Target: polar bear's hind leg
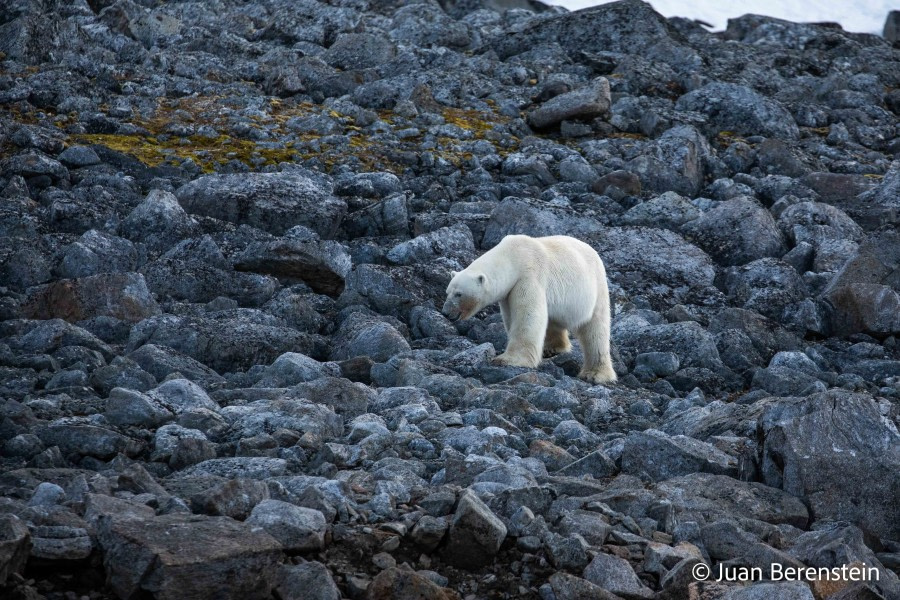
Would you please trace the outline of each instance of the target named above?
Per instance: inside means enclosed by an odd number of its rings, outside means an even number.
[[[596,384],[614,382],[617,378],[615,371],[613,370],[610,352],[610,309],[608,299],[599,299],[596,305],[591,319],[579,328],[576,333],[582,348],[584,356],[584,365],[578,377]]]
[[[551,323],[547,328],[543,349],[543,357],[551,357],[560,354],[569,352],[571,348],[568,332],[565,328],[562,328]]]

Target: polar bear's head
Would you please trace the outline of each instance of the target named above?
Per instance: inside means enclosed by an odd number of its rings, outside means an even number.
[[[486,304],[486,276],[482,273],[475,273],[468,270],[453,273],[453,277],[447,289],[447,298],[442,309],[443,314],[454,321],[468,319],[481,310]]]

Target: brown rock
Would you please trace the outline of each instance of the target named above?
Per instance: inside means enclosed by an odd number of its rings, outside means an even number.
[[[161,312],[142,275],[138,273],[116,273],[97,275],[74,279],[61,280],[37,287],[32,290],[23,310],[25,317],[42,320],[60,318],[70,322],[75,322],[99,316],[107,316],[130,322],[136,322]]]
[[[394,567],[382,571],[369,585],[366,591],[366,600],[458,600],[459,596],[455,591],[441,587],[425,577],[414,572]]]

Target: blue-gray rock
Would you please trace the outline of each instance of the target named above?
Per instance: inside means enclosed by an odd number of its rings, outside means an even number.
[[[341,594],[328,569],[324,564],[316,561],[308,561],[301,564],[295,565],[286,564],[281,566],[278,572],[275,590],[278,596],[283,600],[340,600]]]
[[[338,242],[330,241],[302,241],[283,238],[269,242],[253,242],[234,258],[234,269],[272,275],[287,283],[300,280],[305,283],[317,293],[333,296],[337,296],[344,290],[344,281],[351,269],[351,258],[345,247]]]
[[[151,429],[173,420],[175,416],[173,412],[167,405],[153,397],[133,390],[118,387],[111,390],[107,400],[104,415],[111,424],[118,426],[136,426]]]
[[[138,264],[138,252],[130,241],[92,229],[83,234],[79,239],[63,249],[63,254],[59,268],[59,275],[64,278],[76,278],[105,273],[110,273],[134,271]]]
[[[529,112],[528,121],[531,126],[538,129],[546,128],[557,124],[564,120],[577,119],[589,119],[602,116],[608,112],[611,102],[609,81],[603,77],[598,77],[587,86],[556,96]]]
[[[677,232],[683,224],[700,217],[700,211],[689,201],[675,192],[670,191],[634,206],[621,216],[621,220],[623,224],[635,226],[662,227]]]
[[[448,541],[444,551],[446,560],[452,564],[465,569],[479,568],[490,562],[499,550],[507,534],[507,529],[503,522],[472,492],[465,492],[460,498],[450,526]]]
[[[760,420],[762,440],[762,475],[766,484],[789,492],[808,501],[812,515],[817,519],[841,520],[853,523],[873,535],[894,540],[900,535],[896,498],[898,482],[896,466],[900,460],[900,436],[895,428],[885,421],[876,402],[870,396],[839,390],[832,390],[804,398],[782,400],[767,407]]]
[[[681,227],[684,235],[705,250],[719,263],[726,266],[739,265],[764,257],[781,257],[786,251],[781,232],[769,212],[752,199],[746,198],[736,198],[718,204],[695,220],[686,223]]]
[[[212,175],[199,178],[175,190],[178,200],[188,213],[212,217],[234,223],[246,223],[280,236],[295,225],[305,225],[327,239],[335,234],[346,211],[346,202],[331,195],[331,190],[320,186],[317,182],[298,173],[282,172],[278,173],[254,173],[235,175]]]
[[[122,223],[120,228],[123,236],[133,241],[142,243],[155,252],[164,251],[180,241],[196,234],[199,227],[196,221],[182,208],[174,194],[158,189],[150,191],[144,201],[134,208]]]
[[[385,362],[397,353],[410,350],[408,342],[398,330],[387,322],[368,317],[361,313],[353,313],[341,325],[336,335],[331,353],[331,360],[342,360],[360,356],[368,356],[377,362]]]
[[[687,474],[701,472],[712,473],[736,477],[738,473],[738,464],[735,458],[719,450],[711,444],[681,435],[670,436],[658,430],[651,429],[643,432],[631,433],[626,437],[621,460],[623,472],[638,475],[645,474],[654,481],[660,481]]]
[[[40,319],[51,319],[60,318],[74,322],[101,316],[107,316],[130,322],[135,322],[160,313],[161,311],[143,276],[138,272],[102,274],[79,278],[58,280],[52,283],[30,289],[28,299],[23,308],[24,313],[31,318]]]
[[[796,139],[800,134],[796,123],[790,113],[776,101],[768,98],[745,86],[733,83],[713,82],[682,96],[676,103],[676,109],[701,112],[709,117],[713,135],[726,131],[748,136],[759,135],[788,140]]]
[[[616,595],[631,599],[652,598],[654,593],[640,581],[627,560],[604,553],[598,553],[584,570],[584,578],[590,582]]]
[[[285,551],[317,551],[324,548],[327,526],[324,515],[320,511],[273,499],[269,499],[261,502],[254,507],[250,515],[245,522],[250,525],[262,529],[280,542]]]

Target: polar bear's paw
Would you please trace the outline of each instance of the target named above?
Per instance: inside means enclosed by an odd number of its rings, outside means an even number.
[[[545,344],[543,351],[543,358],[550,358],[559,354],[567,353],[571,351],[572,347],[571,343],[567,339],[565,343]]]
[[[492,359],[491,363],[498,366],[510,366],[517,367],[534,368],[537,366],[537,362],[525,356],[505,352]]]
[[[616,381],[617,377],[611,365],[607,363],[589,370],[584,368],[579,375],[579,377],[589,382],[597,384],[608,383]]]

